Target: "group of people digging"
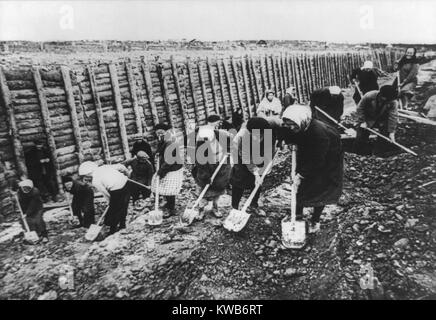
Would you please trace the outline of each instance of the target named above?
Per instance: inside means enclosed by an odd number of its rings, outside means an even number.
[[[310,105],[297,104],[293,88],[289,88],[281,101],[275,97],[273,90],[267,90],[256,111],[256,115],[238,126],[237,130],[225,130],[221,116],[214,114],[207,117],[207,124],[196,128],[193,134],[195,138],[194,150],[197,155],[200,149],[207,161],[200,161],[195,157],[189,168],[197,186],[198,195],[206,185],[210,185],[200,205],[201,216],[210,212],[220,219],[224,214],[218,206],[220,197],[231,187],[232,207],[238,209],[244,192],[262,184],[264,171],[273,159],[278,147],[282,148],[283,143],[298,146],[296,173],[291,182],[299,187],[297,197],[297,218],[302,220],[303,208],[314,207],[308,232],[316,233],[320,228],[320,219],[325,205],[337,203],[342,191],[343,153],[340,131],[335,123],[340,121],[344,108],[344,97],[339,86],[316,89],[310,96]],[[180,194],[184,178],[184,142],[171,126],[159,123],[155,128],[158,142],[154,152],[145,137],[132,145],[132,158],[115,165],[99,165],[95,162],[87,161],[79,165],[78,180],[68,176],[63,179],[65,190],[71,194],[73,214],[79,217],[79,226],[87,228],[95,222],[94,189],[100,192],[108,201],[108,208],[105,212],[104,223],[109,229],[108,234],[112,234],[125,227],[130,198],[137,206],[140,198],[146,199],[153,193],[165,197],[164,218],[175,215],[176,196]],[[378,128],[394,142],[398,120],[397,101],[399,96],[395,83],[378,88],[376,71],[372,70],[372,62],[366,61],[361,69],[353,71],[351,78],[355,81],[357,94],[353,96],[357,104],[357,117],[355,151],[361,154],[369,135],[365,128]],[[45,239],[47,234],[42,215],[42,202],[40,193],[31,180],[27,179],[20,182],[18,192],[20,205],[25,213],[30,227],[37,231]],[[408,50],[398,64],[400,71],[400,88],[408,95],[416,78],[409,75],[416,72],[416,52]],[[259,206],[258,200],[263,190],[259,188],[249,207],[250,212],[260,216],[268,215]],[[257,147],[263,161],[254,158],[252,149]],[[212,181],[211,177],[224,157],[227,157]]]

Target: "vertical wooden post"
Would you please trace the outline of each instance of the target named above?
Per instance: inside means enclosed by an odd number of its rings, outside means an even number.
[[[193,99],[195,115],[195,120],[198,124],[199,120],[199,106],[198,101],[196,96],[195,83],[193,76],[192,70],[190,64],[191,61],[189,56],[188,58],[187,56],[186,61],[187,69],[188,73],[191,92]]]
[[[161,64],[156,64],[157,72],[160,84],[163,98],[167,114],[167,117],[170,125],[175,129],[174,119],[174,115],[172,111],[169,99],[168,84],[166,79],[164,76],[162,71],[163,67]]]
[[[222,79],[223,75],[220,71],[220,64],[218,59],[217,61],[217,68],[219,83],[221,90],[222,97],[222,101],[224,108],[224,116],[228,118],[229,112],[227,111],[229,111],[225,102],[224,91],[224,87],[227,86],[228,88],[230,103],[231,108],[233,107],[234,101],[232,93],[230,81],[227,68],[225,64],[224,60],[220,60],[224,70],[224,79]]]
[[[255,90],[257,97],[257,101],[260,102],[261,100],[261,95],[259,87],[255,69],[253,64],[253,60],[252,56],[250,56],[249,61],[249,74],[252,73],[254,88],[255,86]],[[254,101],[253,102],[253,107],[255,104],[255,98],[253,94]]]
[[[278,64],[278,59],[276,55],[271,55],[271,58],[272,62],[274,79],[276,90],[276,97],[280,99],[278,100],[281,100],[283,96],[283,88],[281,84],[280,77],[280,70]]]
[[[284,94],[286,93],[286,89],[290,87],[289,79],[284,61],[283,53],[281,51],[280,56],[280,65],[282,76],[283,84]]]
[[[214,103],[215,113],[220,116],[220,112],[218,103],[216,95],[215,86],[215,81],[213,72],[208,57],[206,57],[206,63],[210,81],[211,85],[213,99]]]
[[[49,111],[47,102],[43,88],[43,84],[39,70],[40,69],[34,68],[32,70],[33,78],[38,97],[39,102],[40,102],[42,118],[49,148],[51,160],[54,165],[56,178],[59,191],[60,195],[64,194],[61,177],[59,163],[57,160],[56,151],[56,145],[54,137],[52,132]]]
[[[149,102],[151,110],[153,122],[154,126],[155,126],[159,123],[159,119],[157,110],[156,105],[154,101],[154,98],[152,85],[152,81],[148,65],[143,62],[141,64],[143,76],[147,94],[147,98]]]
[[[125,159],[129,159],[129,147],[127,134],[124,115],[119,85],[117,72],[116,67],[113,63],[108,64],[109,70],[112,88],[114,96],[114,100],[117,112],[118,123],[120,132],[122,146]]]
[[[241,90],[240,91],[238,77],[237,67],[233,58],[233,56],[230,56],[231,68],[232,73],[235,84],[235,88],[237,93],[238,101],[240,107],[243,112],[243,102]]]
[[[70,71],[66,66],[61,66],[61,72],[64,84],[64,88],[70,113],[73,130],[73,134],[75,138],[75,142],[79,163],[82,163],[84,159],[84,154],[83,150],[79,123],[77,113],[72,84],[70,75]]]
[[[271,89],[272,83],[271,85],[270,79],[268,67],[268,57],[265,53],[264,60],[266,76],[266,80],[265,85],[267,85],[267,89]],[[261,69],[262,71],[262,68]]]
[[[272,55],[270,55],[269,54],[268,59],[271,65],[271,72],[270,74],[272,78],[272,86],[274,87],[273,89],[276,97],[280,97],[278,95],[278,84],[276,80],[276,76],[275,67],[274,59]]]
[[[140,113],[137,95],[137,88],[136,83],[133,72],[131,63],[126,61],[125,65],[127,76],[129,86],[129,90],[131,95],[132,100],[132,104],[135,115],[135,118],[137,130],[137,134],[143,136],[142,118]]]
[[[10,134],[12,139],[15,162],[17,170],[19,176],[28,176],[27,169],[25,164],[25,160],[23,148],[20,140],[16,121],[14,109],[13,109],[11,96],[4,73],[2,67],[0,67],[0,83],[1,97],[7,113]]]
[[[241,57],[241,65],[243,77],[244,86],[246,95],[248,118],[251,118],[251,107],[254,103],[254,94],[253,96],[253,100],[250,99],[251,93],[250,89],[253,86],[249,84],[249,77],[247,77],[247,66],[248,62],[247,55],[244,56],[246,57]],[[244,118],[244,120],[247,120],[247,118],[243,112]]]
[[[199,79],[201,86],[203,100],[206,116],[207,117],[209,117],[210,113],[209,111],[207,95],[205,81],[204,81],[202,72],[201,68],[200,57],[198,57],[197,62],[197,70]]]
[[[91,66],[87,66],[89,78],[92,93],[97,116],[101,142],[103,151],[104,159],[106,163],[111,163],[111,158],[110,153],[106,131],[104,120],[104,116],[96,84],[94,72]]]
[[[290,57],[290,59],[292,67],[293,75],[295,82],[297,97],[297,98],[300,104],[301,103],[303,102],[302,91],[301,83],[299,75],[299,72],[296,60],[296,55],[294,54],[293,53]]]
[[[178,71],[176,63],[172,55],[170,59],[171,59],[172,73],[175,84],[176,94],[178,98],[181,111],[184,122],[184,129],[185,133],[188,133],[189,129],[189,115],[187,109],[187,104],[184,93],[182,95],[179,79]]]

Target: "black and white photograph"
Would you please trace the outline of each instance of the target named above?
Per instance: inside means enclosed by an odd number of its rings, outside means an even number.
[[[436,300],[436,1],[426,0],[329,0],[260,0],[0,1],[0,300],[141,300],[146,302],[162,300],[169,304],[156,310],[161,318],[213,318],[227,315],[268,316],[268,300]]]

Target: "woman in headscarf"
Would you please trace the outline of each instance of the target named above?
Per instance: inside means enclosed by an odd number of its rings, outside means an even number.
[[[282,105],[279,99],[274,96],[274,91],[270,89],[269,89],[265,91],[265,96],[259,104],[259,105],[256,112],[258,117],[266,118],[271,117],[275,118],[279,118],[282,111]]]
[[[395,80],[393,84],[394,87],[399,86],[400,96],[403,108],[406,108],[410,99],[414,94],[414,90],[417,84],[417,76],[419,69],[419,65],[417,61],[416,54],[416,49],[412,47],[406,49],[405,55],[396,63],[396,71],[399,71],[399,79],[400,83],[398,85],[398,76]]]
[[[284,112],[282,117],[283,125],[287,130],[284,134],[285,143],[297,144],[297,161],[296,176],[294,179],[294,183],[299,186],[297,194],[297,218],[302,219],[303,207],[313,207],[314,211],[311,220],[309,232],[314,233],[320,230],[320,217],[325,205],[337,203],[342,193],[343,165],[343,152],[339,133],[332,127],[316,119],[312,119],[312,113],[310,107],[299,105],[287,108]]]
[[[227,132],[223,130],[219,130],[206,127],[201,127],[195,131],[197,135],[196,144],[196,151],[195,164],[192,170],[192,175],[198,187],[198,196],[206,185],[211,183],[211,178],[214,172],[225,155],[230,153],[231,143],[231,135]],[[207,213],[213,213],[217,218],[222,217],[222,214],[219,210],[217,202],[222,194],[224,194],[229,183],[231,170],[230,159],[228,158],[221,167],[213,182],[204,196],[203,200],[200,204],[200,209]]]
[[[168,217],[175,214],[175,203],[176,197],[179,193],[183,182],[183,161],[182,157],[183,149],[183,143],[175,134],[171,126],[164,124],[158,124],[155,128],[158,139],[158,144],[156,152],[156,158],[158,162],[158,170],[152,179],[152,192],[156,192],[157,175],[159,178],[159,195],[163,195],[166,201],[164,217]]]
[[[378,79],[379,74],[374,67],[372,61],[365,61],[361,68],[354,69],[351,75],[351,80],[356,87],[353,97],[353,99],[357,105],[362,98],[360,95],[358,88],[364,96],[368,91],[379,90]]]
[[[41,237],[43,242],[48,242],[48,235],[45,223],[43,219],[43,204],[40,192],[34,185],[31,179],[26,179],[19,182],[18,185],[19,186],[18,197],[19,204],[24,215],[27,223],[29,227],[30,231],[36,231],[39,237]]]

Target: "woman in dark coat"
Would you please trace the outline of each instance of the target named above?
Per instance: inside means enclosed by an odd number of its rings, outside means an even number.
[[[321,113],[317,111],[315,107],[319,108],[325,112],[337,121],[339,122],[344,110],[344,97],[341,90],[338,86],[333,86],[329,87],[326,87],[316,90],[311,94],[310,101],[310,105],[314,118],[318,119],[330,125],[336,126],[333,122]]]
[[[304,207],[314,207],[314,210],[311,221],[310,232],[317,232],[320,227],[319,223],[321,215],[325,205],[337,203],[342,193],[343,167],[343,152],[339,133],[333,128],[316,119],[312,119],[311,109],[306,106],[293,106],[286,109],[282,118],[283,122],[283,126],[289,129],[285,137],[286,143],[297,144],[297,161],[296,176],[293,181],[299,186],[297,194],[297,217],[301,219]]]
[[[400,95],[401,100],[403,108],[406,108],[410,99],[414,94],[414,90],[417,84],[417,76],[419,69],[419,65],[417,61],[416,54],[416,48],[411,47],[406,50],[405,54],[397,63],[396,68],[399,72],[400,84],[398,85],[398,77],[394,80],[393,87],[399,87]]]
[[[73,215],[78,217],[80,227],[88,228],[90,225],[95,223],[94,191],[89,185],[80,182],[76,180],[73,180],[71,176],[66,176],[62,178],[62,180],[66,191],[73,195],[71,206]]]
[[[197,142],[195,164],[192,170],[192,175],[198,187],[198,196],[206,185],[211,183],[211,178],[219,164],[225,155],[230,153],[231,143],[231,135],[227,132],[223,130],[213,130],[212,128],[202,127],[196,130]],[[221,167],[211,185],[204,196],[204,201],[200,204],[200,208],[204,209],[206,204],[212,204],[211,208],[206,207],[205,211],[213,213],[217,218],[222,217],[217,204],[220,196],[224,194],[230,180],[231,168],[230,160],[228,157]]]
[[[361,68],[354,69],[351,75],[351,81],[357,81],[357,85],[364,96],[368,91],[379,90],[378,79],[379,74],[373,66],[373,63],[370,61],[365,61]],[[354,102],[355,100],[356,106],[362,98],[357,88],[356,88],[353,97]]]

